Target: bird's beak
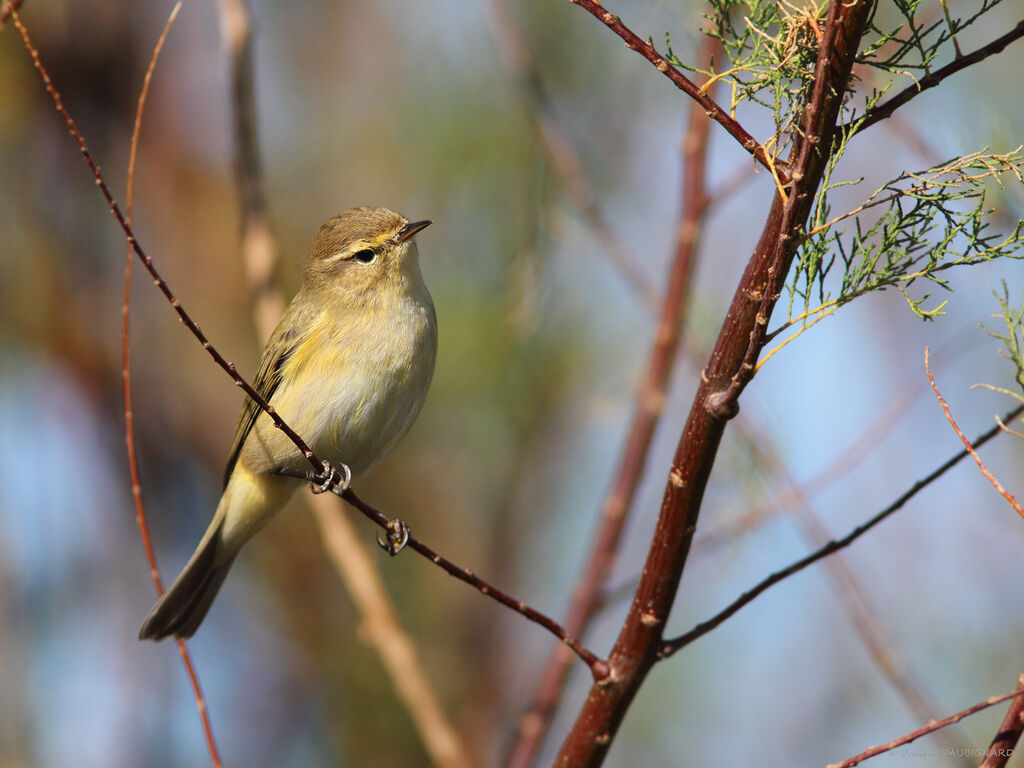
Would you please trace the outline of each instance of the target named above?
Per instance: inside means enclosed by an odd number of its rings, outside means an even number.
[[[412,237],[417,233],[428,226],[433,223],[432,220],[420,220],[422,221],[410,222],[402,227],[398,234],[398,242],[404,242]]]

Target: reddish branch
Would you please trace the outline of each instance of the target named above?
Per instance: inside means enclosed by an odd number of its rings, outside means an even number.
[[[598,0],[568,0],[574,4],[580,6],[598,19],[623,40],[628,48],[639,53],[675,84],[681,90],[701,105],[708,116],[724,127],[757,161],[776,174],[783,184],[788,184],[793,179],[790,164],[784,161],[772,159],[766,152],[763,146],[705,92],[665,59],[650,42],[643,40],[621,22],[619,17],[607,11]]]
[[[1008,45],[1024,36],[1024,20],[1021,20],[1013,29],[979,49],[967,55],[959,56],[950,63],[919,79],[883,104],[868,111],[856,129],[861,131],[874,124],[889,117],[898,109],[925,90],[936,86],[948,77],[1001,51]],[[857,122],[860,117],[851,122]]]
[[[2,29],[4,24],[8,18],[18,10],[22,4],[23,0],[9,0],[0,11],[0,29]]]
[[[669,269],[667,289],[663,299],[657,330],[616,478],[602,508],[602,518],[587,564],[574,590],[565,629],[574,636],[581,636],[599,607],[618,549],[624,524],[644,471],[654,433],[665,404],[668,382],[679,352],[682,322],[686,316],[700,223],[707,206],[706,181],[706,163],[710,126],[703,109],[694,101],[690,111],[683,147],[682,203],[674,257]],[[529,710],[521,722],[517,739],[507,764],[511,768],[524,768],[531,764],[550,726],[554,711],[561,697],[572,658],[564,647],[556,647],[549,656]],[[722,50],[717,40],[707,37],[700,58],[704,67]]]
[[[659,653],[663,657],[669,656],[720,625],[771,587],[829,555],[848,546],[858,538],[900,509],[919,492],[936,480],[971,453],[965,449],[957,453],[928,475],[917,482],[890,505],[840,539],[831,541],[806,557],[771,575],[744,593],[728,606],[711,618],[697,625],[685,634],[664,642]],[[980,447],[1004,430],[997,424],[973,440],[973,446]],[[1024,404],[1005,414],[1002,421],[1012,420],[1024,412]]]
[[[164,590],[157,566],[142,499],[140,477],[134,435],[132,400],[131,395],[129,314],[131,293],[132,249],[126,244],[125,282],[122,312],[122,359],[123,409],[125,420],[125,436],[133,500],[136,511],[136,520],[153,582],[159,596]],[[155,66],[169,30],[181,7],[180,1],[174,7],[156,44],[144,77],[133,128],[126,185],[126,219],[130,225],[132,214],[132,191],[136,157],[142,117]],[[205,700],[196,670],[185,642],[179,639],[176,644],[186,670],[197,706],[212,764],[216,768],[221,768],[222,764]]]
[[[450,575],[468,584],[480,592],[543,627],[556,636],[560,641],[574,652],[587,664],[596,680],[601,680],[608,675],[607,662],[599,658],[580,643],[578,639],[570,634],[557,622],[490,584],[475,574],[471,569],[460,567],[411,535],[401,521],[388,517],[378,510],[360,499],[351,488],[342,490],[335,485],[329,489],[387,532],[389,540],[397,529],[408,534],[396,548],[408,547],[440,567]],[[280,468],[276,473],[286,476],[309,480],[314,479],[312,474]]]
[[[234,363],[228,362],[211,343],[188,314],[162,278],[150,258],[141,247],[110,191],[82,136],[65,107],[16,12],[12,12],[12,16],[35,66],[69,131],[77,143],[111,212],[124,232],[127,242],[153,278],[154,282],[171,304],[182,322],[200,342],[210,355],[273,421],[274,425],[286,435],[302,453],[314,470],[307,476],[321,478],[327,466],[279,415],[276,411],[238,372]],[[597,680],[604,677],[605,662],[586,649],[576,640],[568,636],[556,622],[475,577],[469,569],[460,568],[419,542],[413,548],[454,576],[472,585],[484,594],[522,614],[549,630],[579,654],[591,669]],[[328,487],[386,530],[394,521],[358,499],[351,490],[339,492],[333,473]],[[297,473],[281,472],[292,476]]]
[[[952,415],[945,400],[940,393],[931,371],[929,359],[929,349],[925,347],[925,366],[930,384],[936,397],[942,408],[946,418],[967,450],[974,459],[983,475],[1006,500],[1019,515],[1024,519],[1024,509],[1012,494],[1006,490],[995,476],[989,471],[976,452],[975,447],[962,432]]]
[[[171,304],[181,321],[198,340],[219,366],[229,374],[236,384],[266,412],[273,422],[297,447],[317,472],[323,471],[325,467],[299,435],[287,425],[269,404],[237,371],[235,364],[227,361],[212,345],[195,322],[190,317],[156,269],[152,261],[138,243],[130,226],[112,195],[84,139],[64,105],[24,27],[16,11],[11,11],[12,16],[35,67],[65,124],[78,145],[83,158],[89,167],[110,211],[117,221],[125,235],[127,242],[153,278],[155,284]]]
[[[1018,695],[1013,700],[1010,707],[988,749],[985,758],[978,768],[1003,768],[1016,750],[1016,746],[1024,732],[1024,696]],[[1017,693],[1024,693],[1024,673],[1018,677]]]
[[[676,594],[700,510],[703,495],[727,420],[736,413],[738,397],[753,375],[753,366],[763,345],[766,325],[795,252],[795,237],[807,217],[822,175],[853,62],[872,4],[867,0],[832,0],[818,54],[813,90],[801,116],[800,132],[790,156],[793,183],[786,201],[776,194],[763,233],[743,275],[706,368],[673,461],[658,520],[634,600],[609,659],[611,674],[607,681],[593,686],[555,762],[561,766],[591,766],[600,764],[632,700],[658,656],[664,626]]]
[[[921,737],[957,722],[978,712],[1010,699],[1016,699],[1014,704],[1016,708],[1024,697],[1024,688],[1018,678],[1018,688],[1014,691],[992,697],[939,721],[935,721],[906,735],[882,745],[870,748],[857,755],[835,764],[829,764],[826,768],[851,768],[866,760],[912,742]],[[998,763],[988,763],[987,759],[982,765],[998,765]]]

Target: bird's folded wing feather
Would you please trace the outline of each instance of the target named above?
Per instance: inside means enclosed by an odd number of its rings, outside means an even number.
[[[301,341],[303,330],[309,327],[308,315],[312,314],[309,308],[297,308],[294,301],[276,328],[262,355],[257,373],[251,386],[269,403],[281,383],[283,367]],[[232,447],[224,474],[224,486],[227,486],[247,438],[251,432],[262,410],[255,400],[247,396],[238,422]]]

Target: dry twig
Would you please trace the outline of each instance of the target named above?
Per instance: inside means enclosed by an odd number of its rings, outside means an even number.
[[[153,581],[159,596],[163,594],[164,590],[158,569],[145,515],[134,435],[131,390],[129,317],[131,290],[132,248],[126,244],[125,282],[122,312],[122,359],[123,411],[125,419],[125,437],[133,498],[136,510],[136,520]],[[182,7],[180,0],[174,7],[158,39],[145,74],[137,108],[132,134],[126,185],[126,219],[130,225],[132,214],[132,197],[136,157],[143,113],[153,73],[160,53],[170,28]],[[214,736],[207,706],[191,656],[184,641],[177,639],[176,645],[188,675],[199,714],[212,764],[217,768],[222,765]]]
[[[1006,500],[1019,515],[1024,519],[1024,509],[1012,494],[1006,490],[994,475],[989,471],[976,452],[975,447],[965,436],[953,417],[946,402],[940,393],[931,371],[929,359],[929,350],[926,346],[924,359],[929,381],[937,399],[941,406],[947,419],[967,450],[974,459],[983,475]],[[1013,418],[1014,417],[1005,417],[1003,423]],[[998,428],[1002,429],[1002,423]]]
[[[666,60],[651,43],[643,40],[622,23],[621,19],[605,9],[598,0],[568,0],[591,14],[622,39],[628,48],[639,53],[675,84],[681,90],[700,104],[710,118],[722,125],[737,142],[780,181],[780,189],[792,181],[792,168],[788,162],[774,158],[766,151],[765,146],[759,143],[727,112],[723,109],[699,87]]]
[[[923,727],[897,739],[876,747],[872,747],[857,755],[835,764],[829,764],[826,768],[850,768],[866,760],[912,742],[921,737],[945,727],[983,710],[1007,700],[1015,698],[1020,701],[1024,692],[1024,688],[1019,685],[1016,690],[992,697],[939,721],[934,721]]]
[[[914,496],[970,454],[966,449],[956,454],[915,484],[891,504],[841,539],[831,541],[816,551],[766,578],[744,593],[728,606],[711,618],[697,625],[685,634],[664,642],[659,653],[663,657],[669,656],[718,626],[771,587],[821,559],[849,545],[862,535],[901,508]],[[979,447],[1004,431],[997,425],[974,439],[973,446]],[[1003,420],[1011,420],[1024,412],[1024,404],[1005,414]]]

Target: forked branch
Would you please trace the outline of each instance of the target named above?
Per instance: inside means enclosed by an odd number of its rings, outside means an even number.
[[[607,11],[598,0],[568,0],[591,14],[622,39],[628,48],[637,52],[654,65],[656,69],[667,77],[681,90],[701,105],[708,116],[723,126],[753,158],[775,175],[784,186],[794,179],[790,163],[771,157],[762,145],[708,94],[674,66],[647,41],[643,40],[624,24],[619,17]]]

